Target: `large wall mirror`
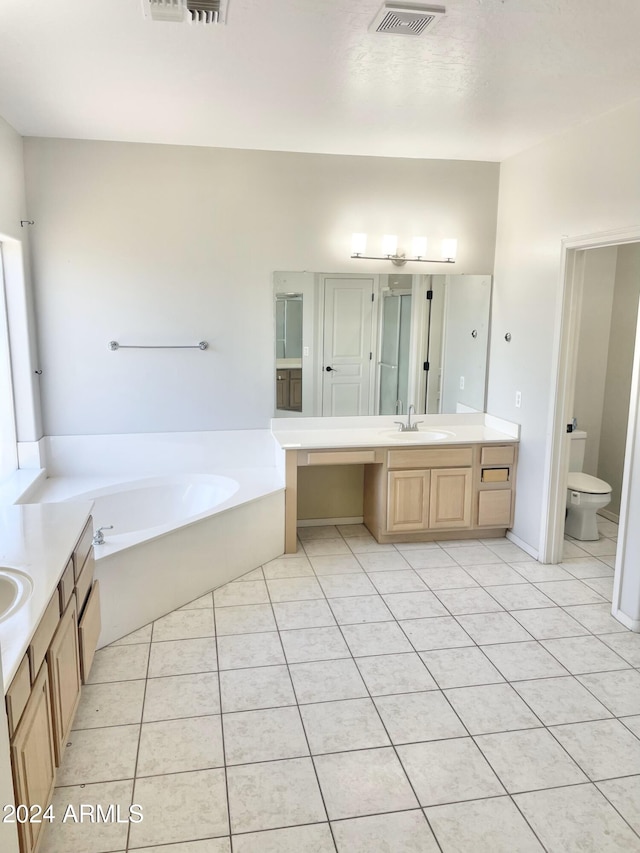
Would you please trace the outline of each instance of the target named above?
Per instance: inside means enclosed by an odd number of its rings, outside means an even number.
[[[275,417],[405,414],[410,404],[420,413],[436,414],[485,409],[487,357],[491,300],[491,275],[336,274],[303,272],[278,272],[274,274],[275,360]]]

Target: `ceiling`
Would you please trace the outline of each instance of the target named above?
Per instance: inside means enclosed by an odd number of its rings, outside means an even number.
[[[142,15],[142,0],[0,0],[0,114],[23,135],[347,154],[499,161],[571,126],[640,98],[640,2],[631,0],[443,0],[448,14],[432,31],[416,38],[367,32],[383,0],[229,0],[227,25],[195,25],[152,22]]]

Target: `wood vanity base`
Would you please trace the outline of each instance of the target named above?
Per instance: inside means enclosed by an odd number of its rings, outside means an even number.
[[[336,449],[286,450],[285,539],[285,553],[295,553],[297,549],[297,533],[298,467],[312,465],[343,465],[364,464],[364,523],[379,543],[411,542],[502,537],[513,522],[517,452],[517,442],[499,444],[435,445]]]

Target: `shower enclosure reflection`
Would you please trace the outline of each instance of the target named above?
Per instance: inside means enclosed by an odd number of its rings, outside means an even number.
[[[481,275],[415,275],[399,273],[381,275],[275,272],[276,417],[331,415],[338,416],[396,414],[400,401],[405,412],[412,403],[418,412],[427,414],[481,411],[485,408],[486,372],[491,296],[491,276]],[[299,388],[295,400],[286,370],[299,371]],[[292,328],[288,347],[287,315]]]

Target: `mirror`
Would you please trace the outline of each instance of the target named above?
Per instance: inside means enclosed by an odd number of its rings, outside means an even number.
[[[404,414],[412,403],[418,413],[428,414],[485,411],[487,357],[491,299],[491,275],[336,274],[301,272],[278,272],[274,274],[276,359],[276,417],[332,415],[336,416]]]
[[[291,412],[302,412],[302,385],[303,293],[276,293],[276,410]]]

